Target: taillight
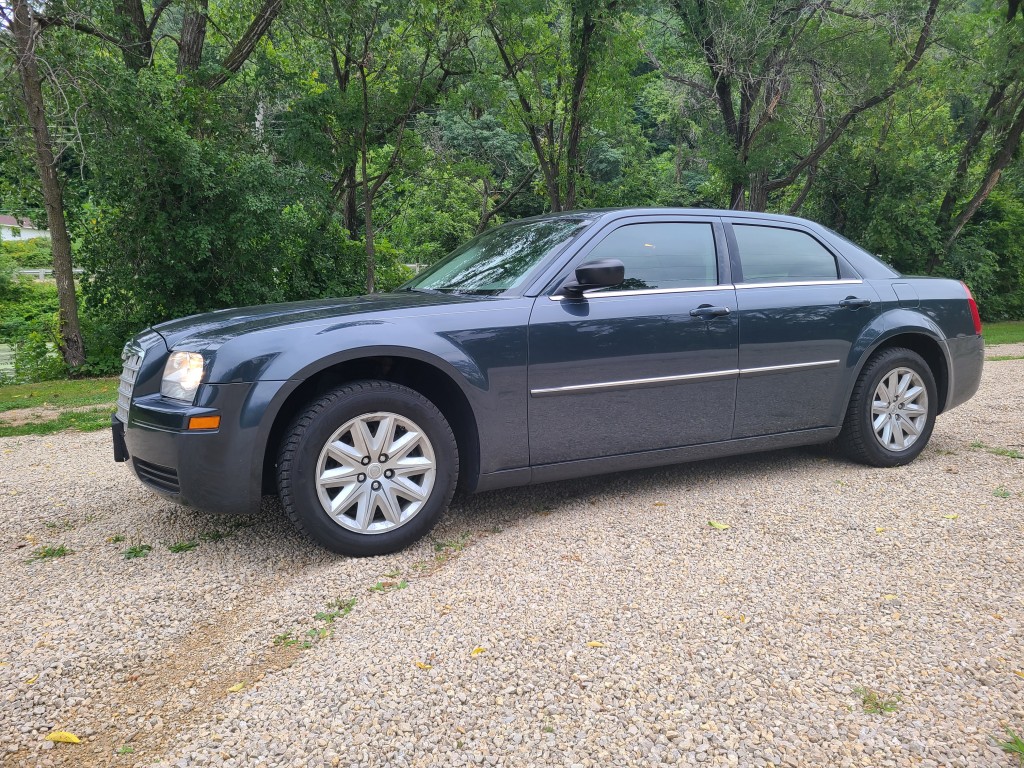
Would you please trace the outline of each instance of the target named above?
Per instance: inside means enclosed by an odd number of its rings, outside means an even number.
[[[961,284],[964,288],[966,292],[971,314],[974,325],[975,333],[979,335],[982,334],[982,323],[977,304],[968,286],[961,281]]]

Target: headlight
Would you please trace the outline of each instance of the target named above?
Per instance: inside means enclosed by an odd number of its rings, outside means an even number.
[[[193,401],[198,387],[202,380],[204,369],[204,359],[201,354],[194,352],[174,352],[168,359],[164,369],[161,385],[161,395],[166,397],[189,402]]]

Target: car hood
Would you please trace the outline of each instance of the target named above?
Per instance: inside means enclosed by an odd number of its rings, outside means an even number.
[[[249,333],[291,325],[305,324],[318,325],[357,315],[387,313],[399,316],[433,314],[446,309],[499,300],[495,297],[474,295],[432,294],[403,291],[333,299],[272,304],[220,310],[191,316],[155,325],[153,329],[163,338],[169,349],[179,346],[192,346],[197,349],[216,347],[233,338]]]

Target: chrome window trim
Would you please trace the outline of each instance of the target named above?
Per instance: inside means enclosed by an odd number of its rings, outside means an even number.
[[[731,369],[690,374],[574,385],[558,387],[530,389],[531,396],[549,396],[554,395],[666,384],[686,381],[741,376],[751,376],[782,371],[831,367],[838,366],[840,359],[741,369]]]
[[[838,279],[836,280],[804,281],[761,283],[749,283],[721,284],[697,287],[657,289],[644,289],[600,292],[596,291],[586,292],[580,297],[569,297],[561,295],[551,295],[547,298],[553,301],[560,301],[570,298],[612,298],[632,296],[654,295],[742,289],[775,288],[833,285],[859,285],[864,283],[862,279]]]
[[[817,286],[826,285],[847,285],[862,284],[864,280],[858,279],[836,279],[834,280],[800,281],[784,282],[739,283],[735,284],[735,288],[740,289],[752,289],[756,288]]]
[[[717,284],[707,286],[659,289],[644,289],[598,292],[600,289],[595,289],[591,292],[583,292],[582,298],[610,298],[640,295],[654,295],[710,291],[733,290],[735,286],[731,284]],[[581,298],[579,297],[569,297],[562,295],[552,295],[548,298],[553,301],[559,301],[570,298]]]

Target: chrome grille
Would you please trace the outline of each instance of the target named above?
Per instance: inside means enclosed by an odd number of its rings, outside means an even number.
[[[143,351],[129,344],[125,348],[122,354],[123,368],[119,381],[116,412],[117,418],[126,424],[128,420],[128,411],[134,386],[143,358]]]

